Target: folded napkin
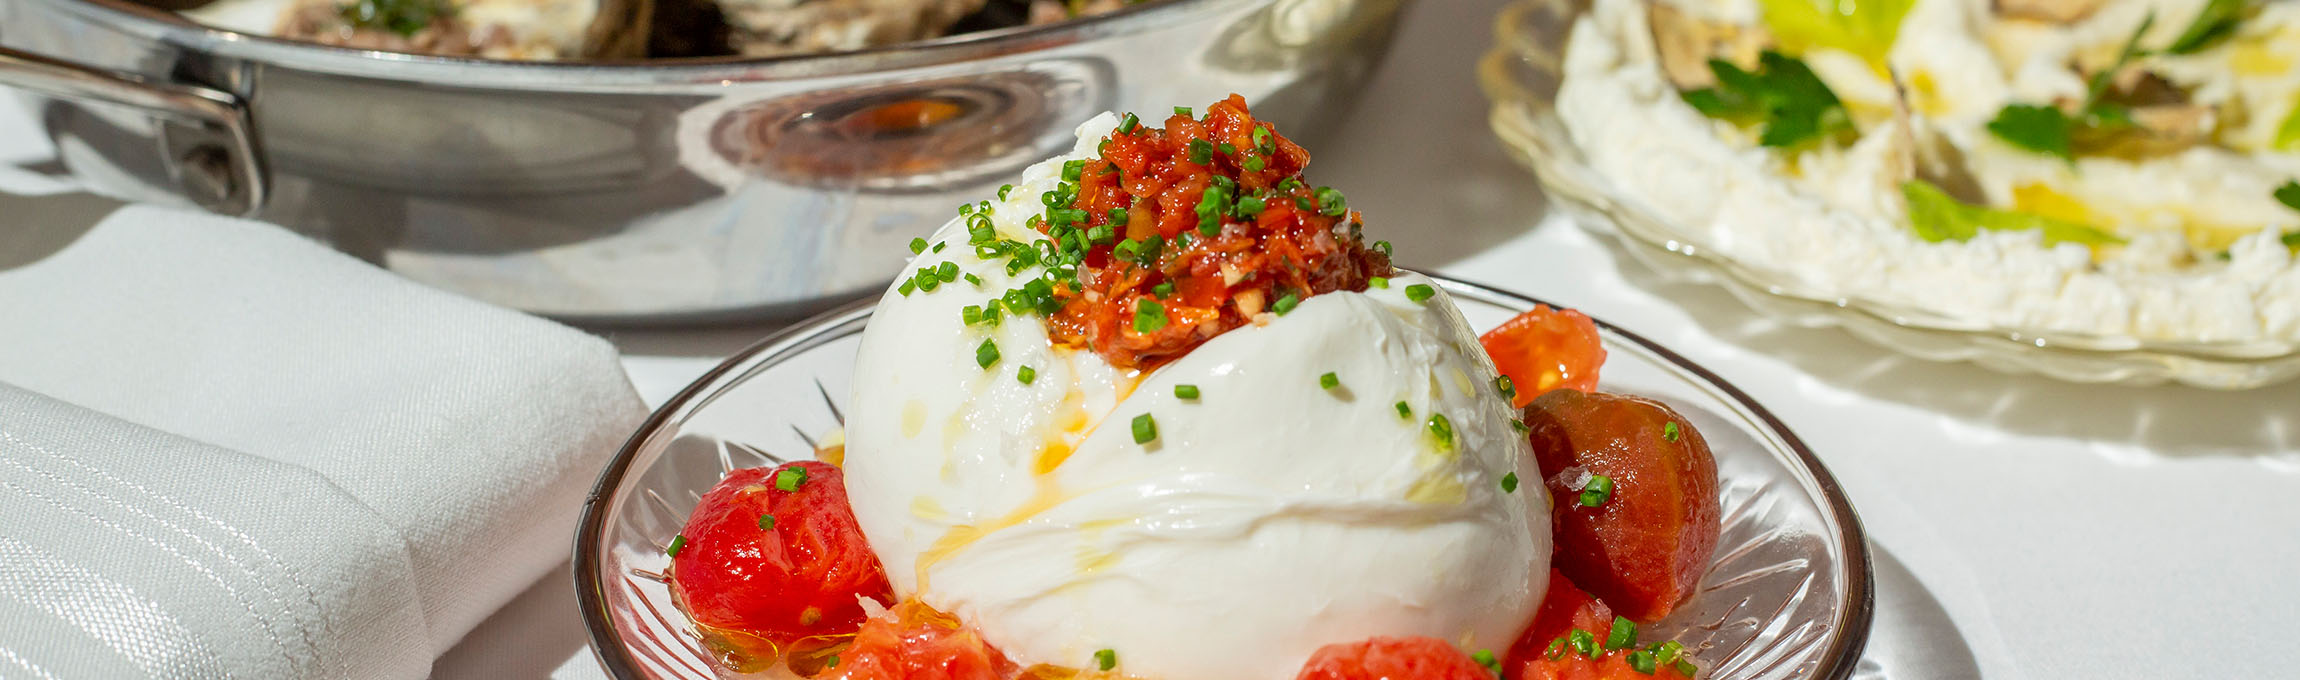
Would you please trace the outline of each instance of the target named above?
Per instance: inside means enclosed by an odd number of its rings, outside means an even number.
[[[0,285],[0,572],[0,677],[418,677],[474,625],[567,558],[579,503],[605,459],[645,414],[609,343],[553,323],[424,288],[270,226],[162,209],[131,207],[75,238],[31,238],[69,244],[44,257],[0,256]]]

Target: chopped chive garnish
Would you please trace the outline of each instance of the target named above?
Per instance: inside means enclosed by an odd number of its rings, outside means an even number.
[[[1595,657],[1597,652],[1597,644],[1593,634],[1588,631],[1576,628],[1569,632],[1567,639],[1568,645],[1575,651],[1587,657]]]
[[[1003,201],[1008,199],[1009,193],[1014,189],[1014,185],[1010,184],[1005,184],[1000,187],[997,193],[998,198]]]
[[[1393,248],[1390,242],[1384,240],[1380,240],[1373,243],[1372,246],[1375,250],[1381,253],[1386,257],[1393,255]]]
[[[1138,444],[1146,444],[1156,439],[1158,435],[1155,421],[1151,414],[1145,413],[1133,418],[1131,425],[1133,439]]]
[[[907,297],[912,294],[917,287],[915,280],[909,279],[905,279],[897,291],[903,296]]]
[[[1406,287],[1405,294],[1410,301],[1418,303],[1425,301],[1434,296],[1436,291],[1432,286],[1425,284],[1417,284]]]
[[[1229,156],[1237,155],[1237,150],[1235,146],[1228,142],[1223,142],[1218,147],[1219,151],[1224,155]]]
[[[910,251],[914,254],[920,254],[924,252],[928,246],[927,240],[921,238],[913,238],[909,244]]]
[[[1386,277],[1370,277],[1368,280],[1368,285],[1373,288],[1378,288],[1385,289],[1389,287],[1389,279]]]
[[[1427,422],[1427,428],[1436,440],[1441,450],[1451,451],[1454,446],[1454,432],[1449,419],[1441,414],[1433,414]]]
[[[1265,160],[1258,154],[1253,156],[1249,156],[1243,164],[1243,169],[1248,172],[1262,172],[1266,166]]]
[[[982,319],[982,308],[978,305],[970,305],[962,308],[962,322],[966,325],[971,326],[981,323]]]
[[[1109,222],[1116,224],[1121,224],[1129,221],[1129,212],[1124,208],[1113,208],[1108,212]]]
[[[1683,650],[1683,645],[1675,640],[1669,640],[1652,645],[1650,649],[1655,653],[1657,662],[1663,664],[1670,664],[1680,660]]]
[[[986,369],[997,362],[1000,357],[999,351],[992,339],[985,339],[976,351],[976,358],[979,366]]]
[[[1330,187],[1319,187],[1313,192],[1322,213],[1329,216],[1339,216],[1347,212],[1346,200],[1342,193]]]
[[[1513,401],[1516,395],[1516,390],[1513,382],[1510,377],[1506,375],[1495,377],[1494,385],[1504,398]],[[1672,429],[1675,424],[1671,423]]]
[[[1252,131],[1250,136],[1253,142],[1257,147],[1264,148],[1268,148],[1272,145],[1270,140],[1271,134],[1269,128],[1257,125]]]
[[[1472,660],[1489,671],[1497,674],[1501,673],[1500,662],[1491,650],[1481,649],[1471,655]]]
[[[1116,664],[1116,656],[1114,650],[1108,649],[1102,649],[1094,652],[1094,657],[1097,668],[1102,671],[1109,671],[1113,670]]]
[[[941,242],[936,242],[931,249],[931,252],[938,253],[942,252],[947,243]]]
[[[1400,401],[1395,404],[1396,410],[1401,418],[1411,418],[1412,412],[1409,404],[1405,401]]]
[[[1173,393],[1178,399],[1195,400],[1200,398],[1200,389],[1196,385],[1186,384],[1176,384],[1173,389]]]
[[[1505,493],[1514,493],[1517,489],[1519,485],[1519,480],[1515,472],[1505,474],[1501,481],[1501,487]]]
[[[1605,644],[1606,649],[1613,650],[1629,648],[1635,646],[1636,630],[1636,624],[1625,617],[1617,616],[1613,623]]]
[[[1166,281],[1153,286],[1152,291],[1155,296],[1162,299],[1171,296],[1175,290],[1175,284],[1171,281]]]
[[[826,664],[826,668],[836,668],[840,662],[840,656],[835,654],[828,656]]]
[[[1287,314],[1298,306],[1300,299],[1293,293],[1289,292],[1274,303],[1271,307],[1271,311],[1281,316]]]
[[[1235,203],[1234,212],[1242,218],[1251,218],[1259,216],[1264,210],[1266,205],[1264,199],[1258,196],[1250,196],[1240,199]]]
[[[775,526],[776,520],[774,516],[770,514],[762,514],[758,521],[758,527],[763,530],[770,530]]]
[[[1606,475],[1592,475],[1580,493],[1579,500],[1580,504],[1586,507],[1596,507],[1605,503],[1610,497],[1613,490],[1613,481]]]
[[[1695,677],[1699,669],[1695,664],[1688,660],[1680,658],[1672,664],[1672,668],[1682,675],[1688,678]]]
[[[1543,654],[1547,659],[1554,660],[1561,658],[1565,650],[1566,640],[1564,637],[1554,638],[1545,650]]]
[[[1137,333],[1149,333],[1162,329],[1167,325],[1168,321],[1163,305],[1150,298],[1140,298],[1135,311],[1133,327]]]
[[[1666,441],[1674,443],[1680,441],[1682,434],[1680,429],[1676,422],[1671,421],[1666,423],[1663,429],[1663,437]]]
[[[1194,117],[1193,111],[1191,107],[1177,106],[1172,109],[1176,115],[1187,117]]]
[[[1123,133],[1130,133],[1139,125],[1139,119],[1134,113],[1128,113],[1123,116],[1117,128],[1118,132]]]
[[[1017,378],[1020,383],[1028,385],[1033,383],[1037,374],[1033,367],[1025,365],[1019,368],[1017,372]]]
[[[1522,419],[1512,418],[1510,421],[1512,428],[1521,435],[1530,433],[1530,428]]]
[[[941,282],[935,272],[930,268],[921,268],[915,278],[919,291],[931,292],[937,288]]]
[[[1319,378],[1319,382],[1322,389],[1331,390],[1341,386],[1336,372],[1328,372],[1323,374]]]
[[[1207,165],[1211,163],[1213,147],[1204,140],[1192,140],[1187,146],[1189,162],[1201,165]]]
[[[1076,159],[1065,162],[1064,164],[1061,176],[1064,181],[1071,182],[1076,182],[1080,180],[1084,170],[1085,160]]]
[[[682,550],[686,542],[686,537],[682,534],[675,536],[665,549],[666,556],[675,558],[678,553]]]
[[[936,275],[942,282],[947,283],[958,281],[959,271],[957,265],[953,262],[944,262],[937,269]]]
[[[1650,652],[1640,650],[1627,654],[1626,661],[1632,670],[1639,673],[1650,675],[1656,671],[1656,665],[1654,655]]]
[[[807,481],[808,474],[805,468],[793,466],[778,470],[773,481],[773,486],[778,490],[786,492],[794,492]]]

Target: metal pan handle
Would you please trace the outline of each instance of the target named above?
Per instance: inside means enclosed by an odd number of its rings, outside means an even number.
[[[61,61],[0,46],[0,85],[83,105],[94,104],[127,108],[150,118],[150,152],[179,196],[209,210],[226,215],[249,216],[264,204],[267,186],[245,105],[232,94],[204,87],[152,82],[133,76]]]

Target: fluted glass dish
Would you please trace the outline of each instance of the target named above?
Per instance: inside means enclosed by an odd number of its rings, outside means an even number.
[[[2035,373],[2074,382],[2142,384],[2173,382],[2214,389],[2250,389],[2300,376],[2300,343],[2271,340],[2239,342],[2182,342],[2005,326],[1954,317],[1901,303],[1844,294],[1806,283],[1790,273],[1738,260],[1707,243],[1701,229],[1667,220],[1639,203],[1592,166],[1554,109],[1572,26],[1589,9],[1587,0],[1515,0],[1495,18],[1496,44],[1478,65],[1480,81],[1492,104],[1490,123],[1504,144],[1535,173],[1550,200],[1585,228],[1613,236],[1622,249],[1668,280],[1719,285],[1764,315],[1802,327],[1839,326],[1864,339],[1919,358],[1940,361],[1967,361],[2008,373]]]
[[[1601,389],[1658,398],[1691,420],[1712,448],[1719,466],[1723,530],[1715,557],[1691,603],[1645,631],[1648,640],[1677,639],[1702,666],[1701,678],[1714,680],[1839,679],[1851,676],[1867,638],[1873,597],[1867,548],[1857,517],[1835,481],[1803,443],[1766,409],[1709,371],[1664,348],[1598,320],[1608,354]],[[619,678],[705,679],[718,675],[662,580],[666,547],[702,494],[729,471],[809,456],[842,426],[851,371],[871,307],[862,302],[797,325],[728,359],[661,407],[610,462],[585,506],[576,542],[574,577],[592,648],[610,675]],[[1474,328],[1489,328],[1539,303],[1528,297],[1440,278]]]

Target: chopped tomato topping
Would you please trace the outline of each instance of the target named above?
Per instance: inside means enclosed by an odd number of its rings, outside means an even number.
[[[886,616],[868,619],[830,670],[846,680],[1005,680],[1017,674],[1017,667],[972,630],[962,626],[959,620],[914,600],[895,605]]]
[[[1682,650],[1671,645],[1628,646],[1620,649],[1607,649],[1616,618],[1607,605],[1576,586],[1561,571],[1551,569],[1548,589],[1532,623],[1511,648],[1503,663],[1503,680],[1609,680],[1690,678],[1691,660],[1682,659]]]
[[[866,615],[857,597],[892,602],[891,587],[851,512],[840,469],[814,460],[734,471],[704,495],[675,544],[670,573],[672,593],[717,656],[730,668],[745,671],[767,668],[780,660],[832,647],[861,627]]]
[[[1336,290],[1364,291],[1369,278],[1392,273],[1387,255],[1362,242],[1359,214],[1347,209],[1339,192],[1309,186],[1299,175],[1310,158],[1306,151],[1251,115],[1243,98],[1234,94],[1196,119],[1177,111],[1160,129],[1131,117],[1103,141],[1099,158],[1077,161],[1065,171],[1065,188],[1049,194],[1047,213],[1032,221],[1062,249],[1082,253],[1074,285],[1061,285],[1055,295],[1062,306],[1050,325],[1056,342],[1089,347],[1115,366],[1146,369],[1181,355],[1214,336],[1247,323],[1290,296],[1296,301]]]
[[[1555,309],[1537,304],[1533,309],[1517,316],[1481,336],[1481,342],[1501,373],[1510,379],[1516,390],[1513,405],[1522,408],[1544,393],[1561,387],[1594,392],[1606,354],[1596,324],[1587,316],[1573,309]]]
[[[1438,639],[1426,637],[1377,637],[1356,643],[1334,644],[1320,648],[1303,667],[1295,680],[1494,680],[1493,671],[1481,665],[1471,656]]]

